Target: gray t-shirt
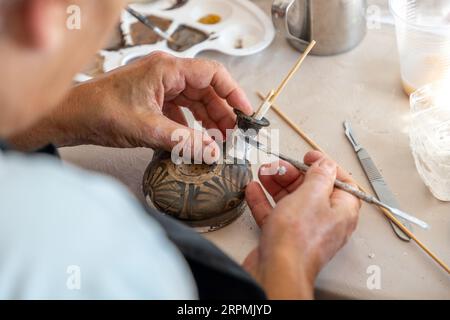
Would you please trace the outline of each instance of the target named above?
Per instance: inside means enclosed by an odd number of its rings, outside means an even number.
[[[0,299],[194,299],[198,296],[195,284],[187,264],[182,256],[167,238],[163,230],[140,206],[124,187],[109,178],[83,171],[45,156],[26,157],[15,153],[4,153],[0,152]]]

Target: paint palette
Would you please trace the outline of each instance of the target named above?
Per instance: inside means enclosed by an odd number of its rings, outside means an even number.
[[[161,0],[145,4],[139,3],[129,5],[134,9],[149,18],[153,23],[172,36],[177,42],[170,43],[154,34],[152,30],[148,29],[127,12],[123,12],[121,19],[121,28],[124,39],[125,47],[116,51],[101,50],[100,54],[103,58],[103,71],[107,72],[131,62],[156,50],[164,51],[179,57],[194,57],[201,52],[209,50],[218,51],[228,55],[243,56],[254,54],[263,50],[270,45],[275,35],[272,23],[268,16],[258,7],[248,0],[189,0],[185,1]]]

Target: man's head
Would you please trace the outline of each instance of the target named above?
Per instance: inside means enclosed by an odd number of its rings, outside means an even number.
[[[106,41],[114,25],[118,20],[120,11],[127,1],[123,0],[0,0],[0,138],[4,138],[26,128],[45,115],[61,100],[71,84],[72,78],[89,60],[92,56]],[[80,26],[77,25],[78,14],[80,18]]]

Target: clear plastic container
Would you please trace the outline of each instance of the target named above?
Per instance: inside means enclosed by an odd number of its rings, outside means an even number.
[[[411,104],[411,121],[409,131],[410,139],[410,143],[417,169],[422,179],[436,198],[443,201],[450,201],[450,95],[448,82],[439,82],[424,87],[413,93],[410,98]]]
[[[395,20],[403,86],[405,91],[408,95],[424,85],[445,79],[450,77],[450,0],[390,0],[390,8]]]

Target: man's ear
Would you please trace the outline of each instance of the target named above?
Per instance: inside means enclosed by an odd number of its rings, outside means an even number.
[[[65,22],[66,16],[66,1],[56,0],[26,0],[22,2],[21,7],[18,12],[20,21],[21,28],[20,32],[22,40],[27,47],[46,51],[55,48],[63,37],[66,26]]]

